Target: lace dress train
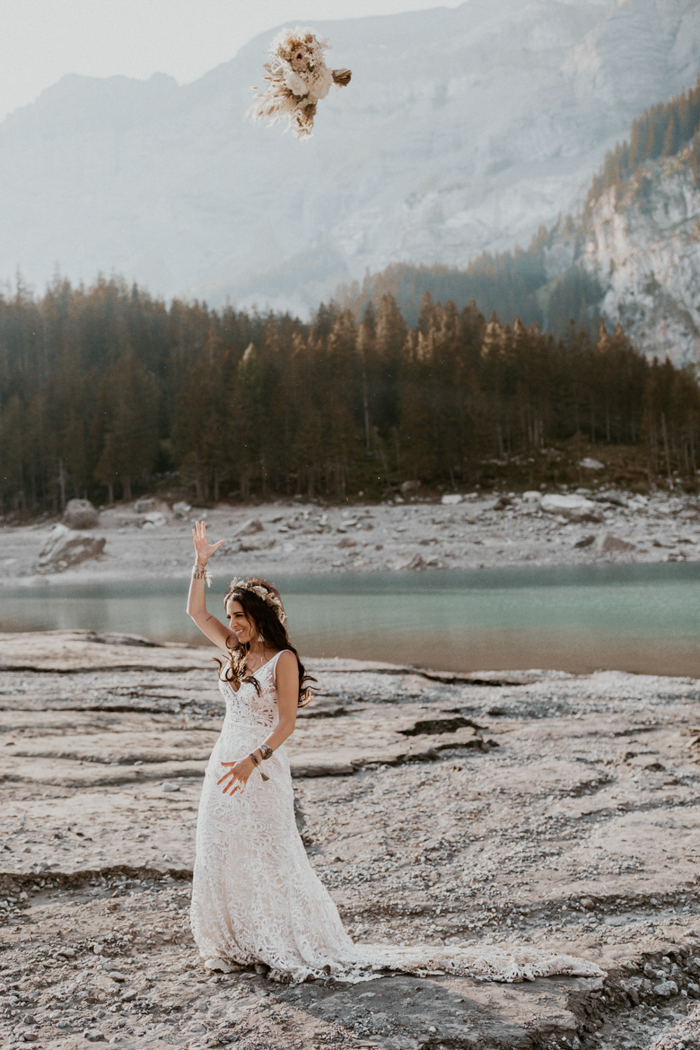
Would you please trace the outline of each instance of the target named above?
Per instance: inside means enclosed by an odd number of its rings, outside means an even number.
[[[600,968],[585,960],[527,949],[410,947],[354,944],[345,931],[335,905],[312,868],[295,824],[292,782],[286,750],[282,745],[263,766],[270,779],[264,782],[257,767],[242,794],[224,795],[216,783],[223,771],[220,763],[245,757],[267,737],[277,720],[276,665],[279,653],[255,674],[261,690],[244,681],[236,692],[225,680],[218,683],[226,701],[226,717],[206,770],[198,817],[191,915],[192,931],[206,968],[228,971],[235,965],[267,964],[274,979],[292,981],[331,976],[343,981],[365,981],[390,969],[420,974],[446,972],[508,982],[561,973],[585,976],[600,976]]]

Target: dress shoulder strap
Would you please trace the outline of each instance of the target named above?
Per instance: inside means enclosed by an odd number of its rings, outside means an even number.
[[[266,666],[270,666],[270,671],[272,675],[276,686],[276,669],[278,660],[282,653],[287,652],[292,652],[288,649],[284,649],[279,651],[269,662]]]

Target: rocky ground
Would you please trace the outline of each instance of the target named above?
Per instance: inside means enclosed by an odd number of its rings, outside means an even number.
[[[0,584],[58,579],[64,582],[166,578],[188,570],[192,562],[191,527],[195,519],[206,518],[211,539],[227,539],[212,565],[214,573],[227,577],[236,572],[274,575],[448,568],[457,569],[507,565],[572,565],[616,561],[654,562],[700,560],[700,502],[694,497],[655,492],[648,497],[621,491],[577,490],[583,506],[581,513],[548,511],[538,494],[467,495],[458,503],[438,503],[409,497],[377,505],[355,504],[342,507],[290,500],[245,507],[224,505],[209,510],[190,508],[177,517],[168,503],[154,500],[121,505],[101,511],[97,525],[87,533],[94,538],[94,556],[73,566],[40,551],[50,546],[53,522],[48,520],[24,526],[0,525]]]
[[[401,943],[479,943],[559,948],[595,961],[607,972],[604,979],[556,978],[509,986],[436,975],[424,978],[397,974],[354,986],[314,982],[295,987],[275,984],[254,970],[216,977],[201,970],[187,923],[199,781],[221,721],[222,707],[206,650],[141,644],[127,637],[58,633],[0,636],[0,857],[0,983],[0,1046],[23,1043],[66,1050],[104,1041],[124,1046],[232,1046],[254,1050],[381,1047],[390,1050],[570,1048],[679,1050],[700,1045],[700,918],[698,914],[700,687],[695,679],[647,677],[608,672],[579,677],[557,672],[463,675],[343,661],[315,661],[320,695],[301,716],[290,745],[299,826],[311,858],[355,939]]]

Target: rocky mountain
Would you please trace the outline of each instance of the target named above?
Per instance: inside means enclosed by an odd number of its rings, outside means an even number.
[[[608,188],[595,203],[588,222],[582,250],[577,253],[575,264],[595,278],[602,290],[599,309],[610,325],[621,323],[633,343],[649,356],[668,357],[677,365],[700,362],[700,191],[689,148],[678,156],[665,158],[645,167],[620,186]]]
[[[274,31],[249,43],[234,59],[184,88],[162,74],[147,81],[67,77],[0,124],[0,278],[13,279],[18,269],[38,289],[58,270],[75,280],[91,281],[99,271],[120,273],[163,295],[199,296],[216,305],[227,298],[306,312],[344,282],[397,261],[462,265],[485,249],[495,252],[529,240],[538,226],[577,206],[605,152],[645,107],[693,82],[700,65],[700,0],[470,0],[456,8],[316,24],[317,32],[333,37],[333,63],[353,68],[352,86],[332,94],[319,108],[316,133],[309,145],[241,120],[254,84],[260,81],[263,51]]]

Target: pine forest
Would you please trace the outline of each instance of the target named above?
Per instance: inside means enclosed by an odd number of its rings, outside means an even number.
[[[88,290],[57,280],[40,300],[21,289],[0,301],[0,494],[4,514],[56,513],[74,495],[105,503],[170,486],[199,502],[296,494],[334,499],[382,497],[407,481],[451,488],[470,485],[493,486],[501,468],[517,467],[522,485],[556,479],[557,449],[567,445],[586,456],[585,448],[626,447],[635,451],[643,484],[678,473],[688,487],[695,484],[700,418],[700,397],[693,377],[667,363],[649,362],[634,350],[621,329],[608,333],[602,323],[594,340],[572,326],[559,340],[532,326],[484,318],[473,304],[458,311],[450,301],[440,305],[425,295],[416,324],[408,327],[391,294],[367,305],[361,317],[334,304],[323,306],[309,325],[286,315],[262,315],[174,301],[170,306],[116,280],[101,280]]]

